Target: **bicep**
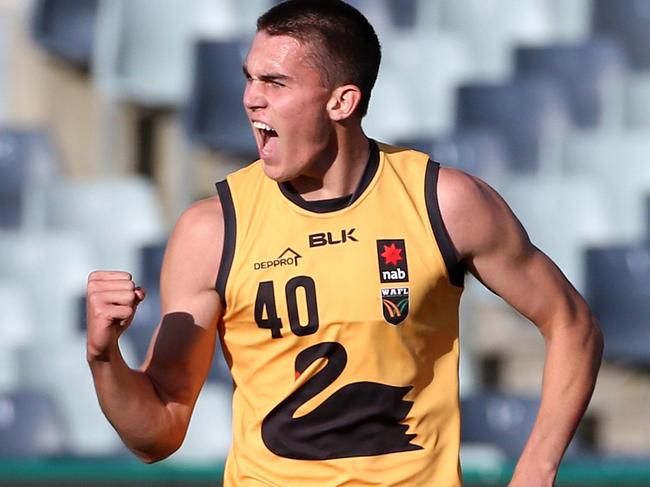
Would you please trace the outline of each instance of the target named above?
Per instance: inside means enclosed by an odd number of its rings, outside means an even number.
[[[524,228],[501,197],[485,183],[465,174],[449,173],[441,178],[442,186],[438,189],[441,202],[441,212],[451,238],[468,270],[486,286],[534,323],[544,332],[555,323],[572,323],[577,311],[586,307],[581,297],[554,263],[541,251],[531,243]]]
[[[219,297],[214,287],[220,259],[223,228],[219,203],[212,200],[199,203],[187,211],[179,220],[169,240],[161,271],[161,321],[151,341],[148,353],[142,368],[143,372],[150,376],[164,402],[174,402],[191,410],[208,373],[214,352],[218,322],[222,311]]]
[[[511,254],[506,251],[497,251],[493,254],[476,259],[473,272],[484,284],[537,326],[545,333],[555,324],[569,324],[574,323],[578,309],[586,309],[586,304],[557,266],[541,251],[528,242],[519,254]]]

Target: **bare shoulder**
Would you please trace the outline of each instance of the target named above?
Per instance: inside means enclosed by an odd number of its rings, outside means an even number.
[[[218,196],[214,196],[206,199],[199,200],[184,211],[179,218],[174,229],[174,233],[179,233],[182,235],[189,233],[196,237],[200,237],[203,233],[212,236],[223,233],[223,215],[222,206]]]
[[[496,191],[485,182],[478,178],[459,170],[451,168],[441,168],[439,173],[437,193],[442,219],[460,258],[470,258],[478,254],[493,250],[497,245],[503,248],[508,245],[519,246],[527,244],[527,236],[523,228],[506,203]]]
[[[222,207],[219,197],[215,196],[198,201],[184,211],[177,221],[168,243],[163,264],[161,284],[164,288],[166,282],[172,282],[175,287],[187,278],[189,286],[193,281],[199,287],[213,286],[217,275],[223,246],[224,222]]]
[[[458,169],[441,167],[439,173],[437,192],[441,211],[445,211],[452,217],[456,215],[467,217],[467,213],[472,213],[476,211],[489,211],[506,205],[496,191],[485,182],[478,178]]]

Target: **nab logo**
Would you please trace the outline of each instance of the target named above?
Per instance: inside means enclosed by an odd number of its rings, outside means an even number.
[[[405,243],[403,239],[396,239],[394,240],[377,240],[377,251],[379,263],[379,272],[380,282],[384,283],[401,282],[409,282],[408,270]]]
[[[388,281],[389,282],[400,282],[406,280],[406,272],[398,267],[396,270],[388,271],[382,271],[382,282]]]
[[[349,230],[340,230],[340,240],[338,235],[334,236],[331,232],[323,233],[318,233],[309,235],[309,248],[329,245],[333,245],[346,243],[348,241],[358,242],[358,239],[353,235],[356,229],[355,227]]]
[[[279,255],[276,259],[254,263],[254,270],[267,269],[276,267],[289,266],[298,266],[298,260],[303,257],[290,248],[288,248]]]

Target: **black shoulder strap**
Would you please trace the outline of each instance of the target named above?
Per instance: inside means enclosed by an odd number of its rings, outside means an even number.
[[[225,310],[226,305],[225,294],[226,284],[232,265],[234,256],[236,237],[236,217],[231,192],[227,180],[223,180],[216,183],[216,188],[222,207],[224,222],[224,233],[222,254],[215,286],[215,288],[221,299],[222,304]]]
[[[425,198],[429,219],[431,226],[445,263],[451,284],[459,287],[463,287],[465,270],[462,262],[458,260],[455,249],[452,243],[441,216],[437,194],[437,188],[438,176],[440,167],[439,163],[429,160],[426,170],[425,177]]]

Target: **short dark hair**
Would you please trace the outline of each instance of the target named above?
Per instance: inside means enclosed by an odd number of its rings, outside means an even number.
[[[377,77],[381,56],[381,50],[378,38],[373,27],[359,10],[340,0],[287,0],[273,7],[260,17],[257,22],[257,32],[263,31],[272,36],[285,35],[292,37],[304,44],[313,46],[310,54],[313,58],[314,65],[322,71],[325,83],[331,88],[347,84],[354,84],[360,88],[362,96],[357,112],[363,117],[367,112],[371,92]]]

